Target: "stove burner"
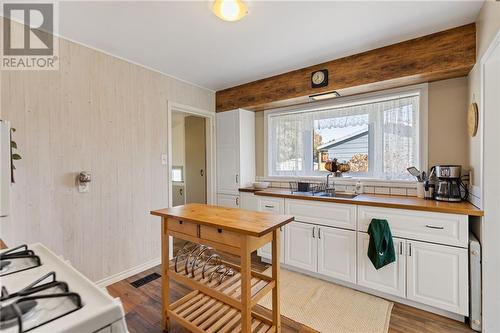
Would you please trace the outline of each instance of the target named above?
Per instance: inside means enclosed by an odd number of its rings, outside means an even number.
[[[28,300],[24,301],[21,301],[17,303],[13,303],[6,306],[0,306],[0,327],[5,328],[10,327],[17,324],[19,316],[23,319],[30,316],[33,312],[38,303],[34,300]]]
[[[6,288],[2,286],[0,301],[7,303],[11,300],[14,301],[6,305],[0,305],[0,329],[12,327],[13,330],[17,325],[19,333],[26,332],[58,319],[83,307],[84,306],[78,293],[69,292],[68,285],[64,282],[57,281],[55,272],[50,272],[35,281],[23,289],[15,293],[9,294]]]
[[[12,262],[7,260],[3,260],[1,261],[0,262],[0,273],[1,273],[8,270],[8,267],[11,263]]]
[[[26,270],[33,268],[38,267],[42,264],[40,259],[32,250],[28,249],[27,245],[22,245],[0,253],[0,276],[3,276]]]

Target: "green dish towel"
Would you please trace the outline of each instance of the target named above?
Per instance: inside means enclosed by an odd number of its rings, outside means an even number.
[[[368,250],[367,254],[374,266],[377,270],[395,261],[395,251],[391,232],[387,220],[379,219],[372,219],[368,229],[368,233],[370,236]]]

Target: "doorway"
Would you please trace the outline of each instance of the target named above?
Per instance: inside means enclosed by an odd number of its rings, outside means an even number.
[[[205,118],[200,116],[178,111],[172,111],[172,170],[171,174],[172,184],[172,206],[177,206],[189,203],[207,203],[206,159],[206,122]]]
[[[167,149],[168,163],[168,207],[178,206],[187,203],[200,203],[215,204],[216,200],[215,149],[215,113],[176,103],[168,102],[167,107],[168,129],[168,145]],[[169,247],[169,256],[173,259],[174,241],[170,236]]]

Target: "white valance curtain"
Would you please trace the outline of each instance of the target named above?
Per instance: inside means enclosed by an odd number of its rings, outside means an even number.
[[[370,149],[369,154],[369,172],[367,176],[388,179],[408,179],[406,168],[413,165],[418,165],[419,101],[419,95],[399,97],[392,97],[388,99],[343,106],[304,111],[268,114],[268,147],[269,175],[304,176],[318,174],[313,165],[314,131],[320,131],[325,129],[346,128],[366,125],[369,130]]]

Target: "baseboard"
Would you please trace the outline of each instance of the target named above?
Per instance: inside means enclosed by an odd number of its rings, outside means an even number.
[[[154,267],[161,263],[161,258],[156,258],[145,263],[139,265],[132,268],[110,276],[95,282],[100,288],[106,287],[112,284],[125,279],[139,273]]]

